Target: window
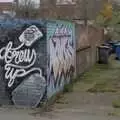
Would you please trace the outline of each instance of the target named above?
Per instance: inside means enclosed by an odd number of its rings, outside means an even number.
[[[56,4],[59,5],[67,5],[65,4],[70,5],[68,4],[72,5],[70,4],[76,4],[76,0],[56,0]]]

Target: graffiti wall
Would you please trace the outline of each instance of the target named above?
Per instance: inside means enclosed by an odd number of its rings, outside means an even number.
[[[69,83],[74,72],[75,68],[75,32],[74,34],[75,30],[74,24],[68,23],[70,22],[54,21],[53,23],[53,21],[47,24],[47,41],[49,42],[49,46],[48,48],[50,59],[49,64],[48,83],[47,88],[48,98],[52,96],[54,94],[62,90],[63,90],[64,85]]]
[[[20,106],[27,106],[36,107],[40,102],[44,96],[46,89],[46,69],[47,59],[46,55],[47,51],[46,45],[46,33],[44,23],[43,23],[39,21],[28,21],[18,20],[15,20],[11,21],[1,22],[0,31],[0,70],[2,75],[0,76],[0,80],[2,84],[1,88],[0,96],[4,96],[6,99],[1,100],[2,104],[5,101],[10,102],[8,103],[14,104]]]
[[[63,89],[64,85],[69,83],[72,75],[74,73],[75,59],[74,61],[75,55],[75,44],[74,25],[68,22],[57,21],[33,20],[20,20],[14,19],[16,20],[0,21],[0,104],[10,104],[18,106],[31,107],[37,107],[42,102],[46,99],[48,99],[54,94],[58,92]]]

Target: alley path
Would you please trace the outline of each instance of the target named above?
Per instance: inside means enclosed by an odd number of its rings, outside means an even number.
[[[5,107],[1,107],[0,110],[0,120],[120,120],[120,109],[118,108],[114,108],[112,105],[113,101],[118,100],[120,100],[120,61],[113,60],[114,56],[111,60],[110,58],[110,64],[108,65],[96,65],[89,72],[77,79],[81,80],[75,84],[73,88],[73,92],[67,93],[61,96],[61,97],[54,105],[50,106],[49,111],[44,113],[40,114],[39,109],[34,110],[22,109],[17,109],[9,107],[10,108]]]
[[[119,120],[120,118],[120,110],[118,107],[117,109],[113,107],[113,101],[118,100],[120,101],[120,61],[115,60],[115,56],[111,56],[110,60],[109,61],[110,64],[108,65],[100,65],[98,64],[93,67],[89,72],[84,74],[82,77],[78,78],[79,82],[76,83],[73,87],[73,92],[69,93],[67,93],[61,97],[61,99],[57,101],[57,103],[52,107],[51,107],[53,111],[51,113],[54,119],[54,116],[57,116],[55,117],[61,120],[67,119],[72,120]]]

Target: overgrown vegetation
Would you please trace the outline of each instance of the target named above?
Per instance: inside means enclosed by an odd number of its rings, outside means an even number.
[[[66,85],[65,84],[63,92],[65,93],[69,92],[73,92],[73,83],[71,83]]]
[[[112,4],[108,4],[108,6],[102,11],[100,13],[97,17],[95,23],[97,26],[101,26],[105,28],[109,35],[113,40],[117,40],[120,39],[120,8],[118,7],[112,7]]]
[[[95,92],[120,92],[120,81],[119,83],[120,75],[120,65],[119,61],[113,60],[114,59],[113,55],[111,59],[110,57],[110,64],[108,65],[96,64],[90,71],[86,73],[81,77],[79,79],[80,82],[77,82],[75,85],[74,90],[77,91]]]
[[[109,116],[116,116],[120,117],[120,109],[116,109],[112,112],[108,113]]]

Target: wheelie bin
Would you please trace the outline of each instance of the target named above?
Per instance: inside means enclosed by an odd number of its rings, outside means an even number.
[[[108,64],[109,55],[110,49],[110,47],[106,46],[98,46],[98,62],[102,64]]]

